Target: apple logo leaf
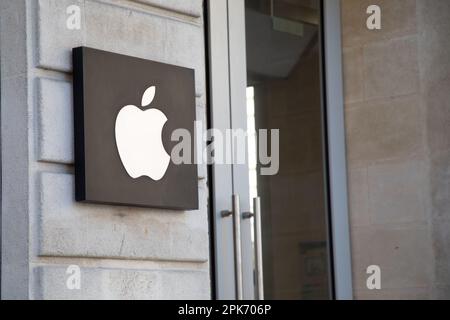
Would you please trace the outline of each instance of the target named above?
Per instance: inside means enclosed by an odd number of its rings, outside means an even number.
[[[154,99],[156,92],[156,88],[155,86],[151,86],[144,92],[141,103],[142,107],[146,107],[150,105]]]

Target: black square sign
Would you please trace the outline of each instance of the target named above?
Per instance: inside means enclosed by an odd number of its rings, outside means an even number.
[[[188,210],[198,209],[197,167],[193,164],[175,165],[171,160],[171,151],[178,141],[171,141],[172,132],[177,129],[185,129],[191,133],[191,141],[194,141],[195,103],[195,87],[194,70],[83,47],[73,49],[74,77],[75,152],[76,200],[97,203]]]

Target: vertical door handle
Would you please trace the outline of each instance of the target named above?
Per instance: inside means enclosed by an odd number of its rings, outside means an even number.
[[[255,261],[256,278],[257,294],[257,300],[264,300],[264,291],[263,272],[263,268],[262,253],[263,255],[262,247],[261,214],[261,210],[260,197],[253,198],[253,203],[254,213],[245,213],[243,217],[247,219],[254,218],[254,239]]]
[[[243,276],[242,265],[241,232],[241,226],[240,222],[241,218],[240,209],[240,200],[238,195],[233,195],[233,218],[234,240],[235,262],[236,284],[236,292],[237,300],[243,300]]]
[[[238,195],[233,195],[232,200],[232,212],[228,211],[222,212],[222,217],[227,217],[232,215],[233,221],[233,233],[234,253],[235,275],[236,300],[243,300],[243,275],[242,260],[241,237],[241,227],[240,200]]]
[[[261,217],[261,209],[260,198],[258,197],[254,199],[254,225],[255,247],[255,255],[256,273],[257,284],[258,300],[264,300],[264,293],[263,272],[263,266],[262,253],[263,255],[262,246],[262,240]]]

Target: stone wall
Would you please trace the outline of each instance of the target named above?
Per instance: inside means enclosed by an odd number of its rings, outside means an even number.
[[[450,94],[448,88],[450,84],[450,2],[442,0],[342,0],[342,13],[345,93],[351,232],[355,297],[361,299],[374,299],[449,298],[450,260],[450,238],[449,234],[450,200]],[[366,28],[366,8],[373,3],[382,7],[382,30],[372,32]],[[382,291],[368,291],[366,285],[366,267],[372,264],[379,265],[382,270]]]
[[[420,66],[421,94],[421,104],[426,111],[425,120],[427,131],[426,141],[427,145],[430,189],[430,222],[432,226],[432,244],[434,252],[434,274],[432,286],[432,298],[443,299],[450,299],[450,89],[450,2],[443,0],[423,0],[417,1],[418,45],[418,54]]]
[[[209,264],[208,199],[206,168],[200,166],[198,182],[200,210],[184,212],[82,204],[74,202],[72,79],[71,49],[81,45],[195,69],[196,75],[197,119],[206,121],[205,85],[205,53],[203,7],[203,0],[139,0],[1,0],[1,11],[2,152],[3,196],[2,272],[9,275],[2,278],[2,298],[20,298],[43,299],[51,298],[140,299],[154,298],[165,299],[209,299],[211,295]],[[66,267],[78,264],[81,268],[81,291],[66,289]],[[80,6],[83,20],[80,30],[70,30],[66,27],[67,7],[74,4]]]

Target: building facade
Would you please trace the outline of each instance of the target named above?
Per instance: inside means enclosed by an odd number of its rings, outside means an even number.
[[[269,11],[270,1],[197,0],[1,0],[0,5],[2,207],[1,211],[1,295],[3,299],[190,299],[239,298],[232,221],[219,222],[221,211],[232,208],[231,194],[241,187],[238,177],[243,169],[248,178],[248,168],[198,165],[198,210],[184,211],[82,203],[75,201],[73,82],[72,48],[83,46],[193,69],[195,73],[195,118],[206,127],[238,127],[245,118],[236,118],[236,105],[248,98],[265,111],[255,122],[262,128],[280,128],[280,174],[253,180],[259,186],[241,193],[241,212],[252,210],[251,197],[257,191],[263,208],[272,207],[273,216],[263,213],[262,241],[271,247],[264,247],[264,289],[267,298],[450,299],[450,91],[446,89],[450,82],[450,3],[445,0],[342,0],[306,1],[275,0]],[[302,61],[290,64],[286,55],[283,66],[269,71],[257,55],[273,57],[272,50],[264,48],[255,32],[259,16],[283,16],[283,5],[295,5],[306,11],[303,27],[286,20],[272,24],[279,33],[289,34],[279,47],[291,54],[300,50],[289,42],[293,36],[311,37],[302,49]],[[342,56],[343,115],[345,122],[340,149],[346,160],[340,173],[346,177],[340,185],[333,185],[337,179],[334,137],[322,141],[322,99],[334,82],[331,61],[340,61]],[[242,219],[242,297],[251,299],[258,295],[253,286],[253,249],[251,228],[254,224]],[[369,30],[366,24],[370,4],[381,7],[381,30]],[[369,290],[367,267],[375,265],[381,270],[381,289]],[[81,276],[79,288],[72,289],[68,284],[74,266]],[[69,28],[68,20],[80,12],[80,28]],[[304,152],[290,153],[296,140]],[[309,108],[294,111],[297,99]],[[337,118],[328,118],[328,130],[333,130]],[[338,208],[339,199],[333,199],[342,191],[344,203]],[[329,30],[338,21],[340,28],[336,34]],[[286,87],[286,78],[292,79],[294,87]],[[244,55],[247,42],[247,60],[234,58]],[[297,222],[297,211],[304,217]],[[330,101],[327,114],[333,113]]]

